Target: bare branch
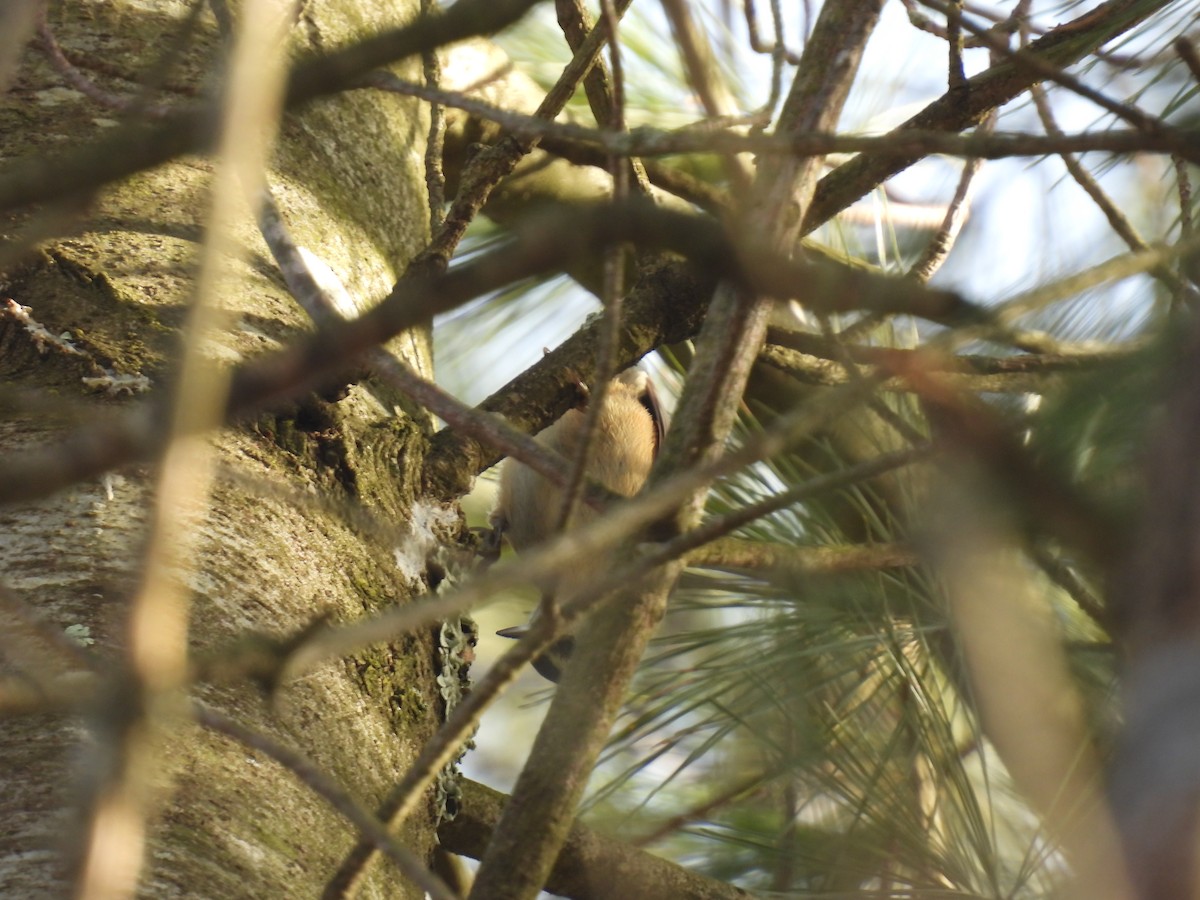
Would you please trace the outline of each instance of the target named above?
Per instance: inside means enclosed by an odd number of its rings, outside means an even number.
[[[542,727],[479,870],[472,898],[533,897],[544,883],[563,842],[571,818],[646,643],[665,610],[667,595],[682,566],[668,562],[661,570],[635,582],[588,622],[588,641],[579,641]],[[670,432],[648,484],[653,488],[709,468],[702,463],[716,458],[730,430],[743,389],[765,334],[770,301],[725,284],[718,286],[697,342],[696,357]],[[780,128],[788,131],[831,126],[839,115],[864,46],[878,16],[878,0],[825,5],[780,118]],[[760,169],[745,224],[752,232],[768,235],[771,248],[791,253],[802,213],[816,180],[817,161]],[[673,516],[677,528],[694,522],[706,485],[699,484]]]
[[[883,135],[840,134],[815,130],[788,135],[751,133],[742,134],[722,129],[688,127],[667,132],[643,125],[626,133],[563,122],[554,122],[498,107],[461,92],[435,89],[396,77],[372,74],[358,86],[386,90],[463,110],[473,116],[499,124],[513,136],[523,139],[552,139],[560,155],[583,154],[590,150],[621,157],[651,157],[703,152],[750,153],[773,156],[804,156],[834,154],[859,154],[872,157],[924,156],[934,154],[986,159],[1042,155],[1055,152],[1178,153],[1177,143],[1196,140],[1195,129],[1175,129],[1170,136],[1134,131],[1089,132],[1052,136],[978,131],[970,135],[915,128]],[[1196,161],[1199,153],[1192,148],[1184,157]]]
[[[903,146],[909,134],[920,131],[955,132],[980,123],[987,114],[1015,98],[1048,74],[1013,59],[1007,59],[968,80],[965,104],[958,96],[944,95],[885,137]],[[1037,59],[1058,76],[1064,67],[1082,58],[1113,38],[1135,27],[1159,9],[1162,4],[1125,0],[1110,0],[1096,9],[1089,9],[1075,20],[1065,23],[1034,42],[1021,53],[1022,60]],[[882,182],[918,161],[925,154],[903,152],[894,158],[862,157],[846,163],[822,179],[811,207],[806,213],[804,232],[809,232]],[[1169,135],[1159,127],[1147,134],[1154,139],[1164,138],[1164,149],[1190,144],[1185,135],[1176,131]],[[1181,154],[1190,159],[1196,159],[1196,144],[1191,142],[1191,150]],[[983,153],[968,153],[967,156],[987,156]]]
[[[567,834],[562,850],[547,879],[546,890],[568,897],[610,896],[633,897],[687,897],[696,900],[748,900],[752,895],[738,888],[691,872],[659,857],[640,851],[574,823]],[[441,826],[439,833],[448,848],[455,852],[478,859],[483,856],[506,803],[511,799],[476,782],[468,781],[464,784],[464,808],[456,819]]]

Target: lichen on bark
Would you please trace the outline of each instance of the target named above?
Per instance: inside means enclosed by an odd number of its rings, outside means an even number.
[[[380,385],[361,380],[338,403],[312,398],[210,437],[220,466],[207,513],[195,526],[196,564],[180,574],[192,596],[191,648],[198,655],[214,653],[251,633],[285,640],[321,617],[342,622],[411,598],[427,585],[398,567],[395,543],[404,541],[430,425],[424,414]],[[45,401],[44,410],[11,415],[0,426],[0,451],[59,444],[74,425],[53,403],[87,416],[161,397],[170,389],[205,227],[211,160],[191,156],[122,181],[67,211],[70,235],[45,239],[0,276],[0,294],[80,352],[38,347],[24,324],[0,315],[0,375]],[[162,748],[164,782],[140,889],[146,896],[314,896],[356,836],[344,821],[283,767],[216,734],[182,724]],[[386,295],[405,263],[429,238],[422,155],[428,115],[414,101],[358,93],[327,98],[285,118],[268,179],[296,242],[321,258],[362,309]],[[247,681],[197,687],[195,697],[302,751],[369,806],[379,799],[439,721],[432,631],[371,647],[268,691]],[[52,628],[83,627],[103,668],[122,652],[125,605],[137,586],[155,477],[153,465],[133,465],[98,482],[76,484],[34,504],[0,507],[0,580]],[[0,894],[17,897],[52,892],[65,876],[57,852],[64,819],[72,817],[73,789],[95,746],[74,717],[28,716],[7,724],[0,741],[0,817],[19,827],[0,830]],[[133,97],[177,36],[190,4],[68,0],[50,10],[50,27],[79,72],[113,95]],[[22,55],[11,92],[0,98],[0,156],[10,159],[51,153],[121,127],[121,116],[69,87],[36,46]],[[243,256],[232,263],[234,290],[219,298],[224,327],[208,350],[229,366],[280,347],[311,326],[282,283],[248,207],[235,235]],[[382,0],[321,0],[307,4],[291,35],[297,53],[328,49],[416,16],[417,3]],[[212,84],[221,57],[215,23],[205,11],[170,66],[157,100],[190,103]],[[398,337],[391,348],[420,374],[432,373],[428,331]],[[379,866],[363,897],[421,896],[390,867]],[[432,852],[432,820],[416,815],[399,837],[420,856]],[[35,235],[44,211],[24,209],[0,215],[0,231]],[[103,390],[83,382],[97,372],[148,379],[149,391]],[[27,664],[4,645],[0,650],[10,668]],[[374,530],[355,526],[356,516],[376,522]],[[409,61],[407,75],[419,77],[419,62]],[[453,541],[453,526],[436,537]]]

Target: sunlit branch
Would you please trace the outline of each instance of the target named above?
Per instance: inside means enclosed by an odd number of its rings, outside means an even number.
[[[425,249],[410,261],[405,278],[444,271],[470,223],[483,207],[496,187],[515,170],[519,162],[536,147],[537,138],[517,140],[511,138],[483,149],[472,158],[460,176],[458,192],[439,229]],[[534,119],[552,120],[563,110],[581,80],[585,78],[599,57],[604,43],[608,38],[608,20],[603,17],[582,42],[556,82],[534,112]],[[395,76],[386,71],[374,71],[362,79],[364,84],[390,83]],[[622,14],[632,0],[620,0],[619,9]]]
[[[1062,375],[1086,371],[1128,356],[1137,348],[1118,350],[1084,350],[1070,354],[1035,354],[995,357],[971,355],[931,355],[919,350],[905,350],[850,345],[847,349],[852,358],[864,365],[907,366],[906,358],[932,372],[938,372],[945,381],[959,389],[976,393],[1043,393]],[[773,332],[759,358],[804,383],[828,386],[845,383],[849,380],[831,348],[819,337],[796,332]],[[911,392],[912,386],[901,378],[887,378],[878,385],[881,391]]]
[[[443,161],[446,125],[445,109],[441,104],[433,103],[430,107],[430,121],[425,150],[425,173],[430,215],[430,230],[435,234],[442,226],[445,215],[445,175],[443,169]],[[440,88],[441,65],[439,56],[435,49],[429,48],[422,52],[422,65],[425,84],[434,89]],[[426,17],[433,15],[439,7],[433,0],[421,0],[421,13]]]
[[[966,158],[953,196],[946,210],[944,218],[936,233],[931,237],[921,255],[909,269],[907,276],[922,283],[927,283],[947,259],[969,214],[971,191],[983,160],[977,157]],[[979,133],[987,134],[991,132],[997,117],[992,113],[978,129]]]
[[[584,87],[594,119],[600,127],[609,127],[616,131],[623,131],[625,127],[615,125],[614,113],[617,106],[616,85],[611,78],[603,57],[599,57],[594,66],[584,79]],[[573,53],[579,52],[593,26],[590,14],[581,0],[555,0],[559,24],[565,38]],[[641,160],[634,158],[629,160],[627,173],[631,180],[630,188],[648,196],[648,174]],[[607,155],[600,155],[596,164],[612,172],[611,158]],[[604,10],[608,31],[613,33],[615,16],[609,18],[607,5]],[[609,42],[616,52],[616,42]]]

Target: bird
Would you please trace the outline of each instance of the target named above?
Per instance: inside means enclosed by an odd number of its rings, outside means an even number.
[[[634,366],[614,378],[605,397],[602,412],[594,432],[586,471],[589,479],[620,495],[633,496],[644,484],[663,441],[667,423],[648,373]],[[504,538],[518,554],[556,535],[563,502],[563,489],[513,458],[502,465],[498,501],[490,519],[496,539]],[[576,458],[583,438],[588,392],[584,389],[584,401],[538,435],[537,440],[570,460]],[[536,672],[556,684],[574,646],[574,635],[563,636],[533,662]],[[600,566],[581,564],[563,575],[548,589],[556,601],[563,603],[600,575]],[[499,630],[499,636],[518,639],[528,632],[528,624]],[[572,523],[577,526],[592,519],[597,512],[582,504]]]

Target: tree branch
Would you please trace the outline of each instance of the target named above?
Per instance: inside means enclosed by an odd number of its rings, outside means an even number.
[[[748,900],[752,895],[738,888],[691,872],[675,864],[602,835],[576,822],[570,827],[559,855],[546,880],[546,890],[577,900],[597,900],[601,898],[691,898],[695,900]],[[448,850],[476,859],[483,857],[509,797],[473,781],[463,782],[463,809],[455,819],[441,824],[439,835]]]
[[[884,137],[902,146],[913,133],[921,131],[956,132],[980,123],[989,112],[1006,104],[1043,78],[1043,74],[1013,60],[1005,60],[968,80],[964,98],[959,92],[949,92]],[[1165,4],[1143,0],[1111,0],[1096,9],[1089,9],[1076,19],[1062,25],[1030,44],[1025,56],[1047,61],[1061,68],[1071,65],[1108,41],[1140,24]],[[806,211],[803,232],[808,233],[884,181],[907,168],[923,157],[923,153],[903,153],[894,157],[860,157],[842,165],[821,180],[812,204]],[[1192,143],[1189,158],[1195,157],[1197,144]],[[974,151],[968,156],[986,156]],[[1188,143],[1179,135],[1177,143]]]
[[[665,610],[667,596],[682,567],[674,561],[619,594],[587,623],[588,640],[579,642],[478,872],[471,898],[532,898],[545,882],[564,841],[570,822],[644,648]],[[697,342],[697,352],[675,418],[649,483],[651,489],[678,473],[692,471],[718,456],[728,435],[751,368],[765,336],[771,301],[724,283],[718,287]],[[789,131],[830,126],[840,113],[867,39],[876,21],[881,0],[856,0],[824,7],[781,117],[780,129]],[[803,208],[812,192],[818,160],[761,169],[745,223],[753,233],[770,235],[770,246],[790,255]],[[698,514],[708,485],[702,484],[684,498],[675,526],[686,528]],[[789,215],[779,215],[780,200]]]

